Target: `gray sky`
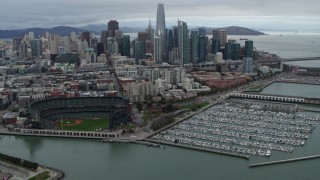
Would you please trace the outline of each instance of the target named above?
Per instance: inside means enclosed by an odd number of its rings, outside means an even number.
[[[219,27],[235,25],[258,29],[311,30],[320,32],[320,0],[308,0],[304,1],[300,0],[163,0],[166,16],[167,27],[174,25],[178,19],[186,21],[189,26],[198,26]],[[147,26],[149,18],[155,26],[157,3],[160,1],[148,0],[2,0],[0,15],[1,19],[0,24],[0,29],[12,29],[36,27],[51,27],[61,25],[80,26],[90,24],[105,24],[111,19],[115,19],[119,21],[120,27],[129,26]]]

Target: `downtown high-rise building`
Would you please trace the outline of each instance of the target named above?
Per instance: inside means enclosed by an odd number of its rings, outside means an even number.
[[[191,63],[196,64],[198,64],[199,60],[199,39],[197,31],[191,31],[190,36],[190,53]]]
[[[135,46],[134,49],[135,60],[136,64],[139,64],[140,60],[144,60],[145,58],[145,51],[146,53],[145,49],[146,45],[145,47],[145,42],[140,41],[136,41],[134,45]]]
[[[167,36],[167,52],[173,51],[172,50],[174,47],[174,34],[172,29],[167,29],[167,34],[166,32]]]
[[[178,24],[178,44],[180,64],[190,64],[189,48],[189,33],[188,28],[186,22],[180,21],[179,19]]]
[[[253,41],[252,40],[248,40],[246,41],[245,42],[245,57],[249,57],[253,58]]]
[[[213,38],[221,40],[220,41],[220,47],[224,47],[227,41],[227,31],[225,30],[213,30]]]
[[[28,43],[24,41],[23,41],[20,46],[19,51],[20,51],[19,56],[19,58],[24,59],[28,59],[29,58],[28,53]]]
[[[202,27],[201,27],[197,29],[199,30],[198,31],[199,37],[208,35],[206,33],[206,28]]]
[[[166,53],[166,33],[165,16],[164,5],[161,3],[159,3],[157,8],[157,12],[156,29],[156,35],[161,37],[162,53]]]
[[[85,40],[88,44],[90,48],[90,41],[91,37],[89,32],[87,30],[86,32],[82,32],[80,35],[80,39],[83,43]]]
[[[158,36],[154,36],[154,59],[158,64],[162,62],[162,38]]]
[[[149,39],[152,43],[154,36],[154,30],[151,25],[151,21],[149,19],[149,24],[146,30],[146,31],[149,35]]]
[[[122,54],[120,55],[130,57],[130,35],[124,35],[122,39],[123,43],[122,41],[122,48],[123,48],[122,50]]]
[[[20,46],[22,42],[22,39],[20,38],[13,38],[12,43],[13,47],[13,51],[19,51]]]
[[[217,54],[215,53],[220,52],[220,40],[217,38],[212,38],[211,41],[212,39],[211,49],[211,53],[213,54]]]
[[[206,62],[207,50],[207,37],[205,36],[200,36],[199,39],[199,62],[197,63],[204,63]]]
[[[119,30],[119,23],[115,20],[110,20],[108,23],[108,27],[109,37],[115,37],[115,34],[116,30]]]
[[[233,44],[232,60],[239,60],[240,58],[240,44],[238,43],[234,43],[236,44]]]
[[[31,46],[31,53],[32,57],[34,57],[38,58],[42,56],[42,41],[39,39],[33,39],[30,44]]]
[[[231,42],[227,42],[225,45],[224,54],[224,58],[225,60],[229,60],[232,59],[233,47],[232,43]]]
[[[104,43],[98,42],[96,48],[96,52],[99,57],[102,53],[105,53],[105,50]]]

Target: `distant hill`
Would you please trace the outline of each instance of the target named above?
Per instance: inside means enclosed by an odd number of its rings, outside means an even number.
[[[104,24],[92,24],[90,25],[85,26],[79,28],[81,29],[85,29],[86,30],[100,33],[102,31],[107,30],[108,26]],[[134,33],[138,32],[145,31],[146,27],[121,27],[120,25],[120,30],[124,32],[125,33]]]
[[[219,28],[207,28],[207,34],[208,34],[212,35],[212,31],[215,29],[222,29],[226,30],[228,35],[265,35],[264,33],[250,29],[248,28],[236,26],[229,26],[231,27]]]
[[[125,33],[132,33],[141,32],[145,31],[146,27],[120,27],[120,30],[124,32]]]
[[[80,27],[78,28],[83,29],[90,31],[96,32],[100,32],[104,30],[107,30],[107,27],[108,29],[107,25],[103,24],[91,24],[86,26]]]
[[[69,36],[71,32],[75,32],[78,33],[83,32],[88,30],[86,30],[77,28],[66,26],[57,26],[59,27],[47,28],[32,28],[16,30],[0,30],[0,38],[8,38],[21,37],[21,39],[24,35],[29,33],[30,32],[34,32],[35,37],[39,36],[40,35],[44,35],[47,31],[51,34],[58,34],[62,36]],[[90,32],[92,32],[91,30]]]
[[[22,37],[30,32],[34,32],[35,36],[36,37],[40,35],[44,35],[47,31],[51,34],[58,34],[62,36],[69,36],[71,32],[82,33],[80,32],[88,31],[92,33],[99,34],[102,30],[106,30],[107,26],[102,24],[98,24],[96,25],[90,25],[78,28],[66,26],[61,26],[50,28],[32,28],[16,30],[0,30],[0,38],[7,38]],[[212,34],[212,30],[215,29],[223,29],[227,30],[227,34],[230,35],[264,35],[264,33],[246,28],[242,27],[234,26],[229,26],[231,27],[219,28],[207,28],[207,34]],[[138,32],[145,31],[146,27],[120,27],[120,30],[124,32],[125,33],[134,33]],[[193,27],[190,29],[198,29],[194,27]]]

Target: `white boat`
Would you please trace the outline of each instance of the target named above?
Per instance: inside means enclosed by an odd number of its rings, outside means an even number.
[[[269,150],[267,150],[266,155],[268,158],[271,154],[271,151]]]

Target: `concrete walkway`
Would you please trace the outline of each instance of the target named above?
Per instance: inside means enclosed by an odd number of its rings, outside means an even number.
[[[51,178],[49,179],[58,179],[62,178],[63,174],[63,173],[56,170],[49,169],[45,167],[39,166],[37,170],[36,171],[32,171],[12,164],[1,161],[0,162],[0,169],[1,173],[0,175],[1,179],[4,177],[8,177],[8,175],[11,175],[10,180],[25,180],[33,177],[43,172],[48,171]]]

